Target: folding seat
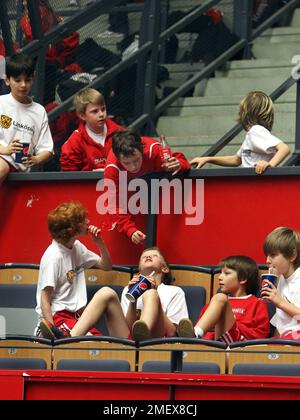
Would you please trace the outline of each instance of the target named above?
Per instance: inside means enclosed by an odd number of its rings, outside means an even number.
[[[0,284],[37,284],[38,278],[39,269],[39,265],[33,264],[26,264],[10,263],[5,264],[0,264]]]
[[[246,363],[240,364],[238,363],[233,366],[232,370],[232,374],[245,375],[252,375],[273,376],[300,376],[300,364],[275,364],[253,363]]]
[[[45,360],[41,358],[27,357],[29,358],[12,358],[0,357],[0,369],[12,369],[16,370],[31,369],[40,370],[47,369],[47,364]]]
[[[183,362],[182,367],[179,371],[183,373],[192,373],[213,374],[220,374],[220,367],[217,363],[207,362]],[[145,361],[142,366],[142,372],[165,372],[167,373],[172,372],[171,362],[167,361]]]

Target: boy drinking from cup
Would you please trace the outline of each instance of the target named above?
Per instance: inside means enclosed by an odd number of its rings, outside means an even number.
[[[276,328],[275,335],[285,339],[289,339],[300,340],[300,267],[300,233],[287,227],[278,227],[267,235],[264,244],[264,252],[267,258],[268,265],[278,274],[279,278],[277,287],[268,280],[269,287],[262,288],[261,295],[264,300],[271,302],[276,306],[276,312],[270,321]]]

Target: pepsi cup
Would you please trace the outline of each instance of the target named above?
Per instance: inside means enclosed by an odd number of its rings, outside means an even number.
[[[149,280],[143,275],[139,275],[139,279],[138,280],[135,284],[131,285],[126,294],[126,298],[131,302],[135,302],[145,291],[151,288],[151,284]]]
[[[262,282],[261,283],[261,289],[265,288],[266,287],[270,287],[267,281],[271,282],[274,286],[275,285],[277,277],[275,274],[266,273],[261,275]]]
[[[23,148],[20,152],[16,153],[15,154],[15,162],[18,163],[23,163],[22,160],[22,158],[27,156],[29,147],[29,143],[22,143]]]

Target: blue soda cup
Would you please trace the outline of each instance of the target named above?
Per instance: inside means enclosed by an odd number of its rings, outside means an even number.
[[[265,281],[267,280],[273,284],[274,286],[276,283],[277,277],[275,274],[267,273],[266,273],[261,275],[262,282],[261,283],[261,290],[266,287],[270,287],[268,283]]]
[[[15,153],[15,162],[18,163],[23,163],[22,160],[22,158],[27,156],[29,147],[29,143],[22,143],[23,148],[21,152]]]
[[[133,303],[134,302],[147,290],[151,288],[151,282],[143,275],[139,275],[139,277],[138,281],[134,284],[130,286],[125,296],[129,301]]]

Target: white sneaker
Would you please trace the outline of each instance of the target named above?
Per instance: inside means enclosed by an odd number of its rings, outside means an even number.
[[[77,0],[70,0],[69,2],[69,6],[76,7],[78,7],[79,6]]]

